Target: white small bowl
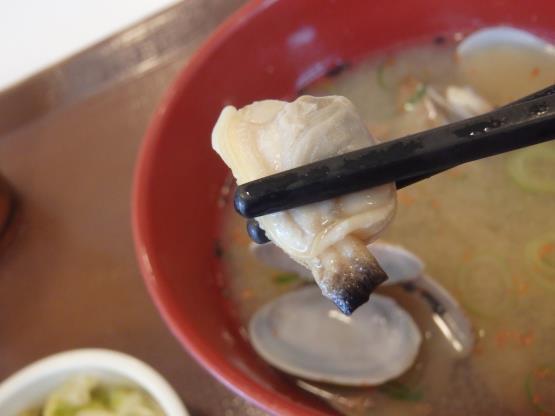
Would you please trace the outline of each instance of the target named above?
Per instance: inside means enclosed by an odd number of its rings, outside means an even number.
[[[156,401],[167,416],[185,416],[189,415],[177,394],[161,375],[145,363],[131,356],[115,351],[100,349],[80,349],[60,353],[50,356],[33,363],[12,375],[0,384],[0,416],[15,416],[21,411],[41,405],[50,393],[72,376],[83,374],[94,376],[102,382],[115,383],[128,383],[136,385],[145,391]]]

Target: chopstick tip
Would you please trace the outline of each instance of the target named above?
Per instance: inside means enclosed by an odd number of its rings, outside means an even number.
[[[258,222],[254,219],[248,219],[247,222],[247,232],[251,240],[258,244],[264,244],[270,241],[266,235],[264,230],[259,226]]]
[[[250,206],[249,201],[250,197],[249,193],[245,190],[243,186],[239,185],[236,190],[234,197],[234,206],[236,211],[241,215],[246,218],[254,218],[250,210]]]

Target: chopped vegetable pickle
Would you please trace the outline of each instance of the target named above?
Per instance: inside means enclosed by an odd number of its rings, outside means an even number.
[[[124,386],[102,385],[97,379],[87,376],[79,376],[69,380],[51,393],[47,398],[44,405],[40,408],[22,411],[18,416],[165,416],[156,402],[143,391],[136,387]]]

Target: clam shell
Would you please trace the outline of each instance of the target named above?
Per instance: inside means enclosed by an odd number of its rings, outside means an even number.
[[[458,63],[465,82],[471,85],[478,94],[494,105],[503,105],[548,86],[553,82],[553,75],[555,71],[555,46],[543,39],[526,31],[506,26],[499,26],[479,30],[466,37],[457,47]]]
[[[447,290],[431,277],[424,273],[424,262],[414,254],[401,246],[382,242],[375,242],[368,246],[371,252],[388,276],[388,280],[382,285],[404,284],[403,287],[408,291],[419,297],[428,304],[434,321],[458,355],[463,358],[472,352],[475,344],[475,338],[470,321],[457,301]],[[313,281],[310,271],[294,261],[278,247],[271,243],[262,245],[252,244],[251,251],[259,261],[271,266],[287,272],[295,273],[308,280]],[[373,294],[370,299],[378,295]]]
[[[249,333],[252,345],[260,356],[273,366],[287,373],[306,379],[344,385],[378,385],[400,376],[413,364],[418,353],[422,338],[418,328],[408,313],[392,299],[375,294],[350,317],[341,314],[331,301],[323,297],[317,286],[308,286],[282,296],[261,308],[252,318],[249,324]]]

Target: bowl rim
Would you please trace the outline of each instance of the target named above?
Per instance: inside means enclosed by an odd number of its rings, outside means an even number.
[[[144,362],[130,355],[113,350],[94,348],[86,348],[61,352],[37,360],[17,371],[0,383],[0,408],[11,400],[13,396],[35,384],[39,384],[52,376],[76,371],[82,368],[84,373],[94,370],[101,370],[121,376],[145,390],[159,405],[165,414],[169,416],[190,416],[177,393],[160,373]]]
[[[132,216],[132,228],[135,250],[140,270],[150,295],[163,319],[172,333],[191,355],[215,378],[229,389],[262,409],[274,414],[285,415],[302,413],[308,415],[322,415],[323,413],[291,400],[285,400],[264,390],[257,382],[238,371],[223,357],[212,350],[209,343],[196,333],[189,322],[178,315],[179,307],[172,298],[170,289],[155,277],[161,273],[151,261],[151,247],[149,240],[148,212],[145,208],[146,194],[145,190],[151,182],[155,147],[166,122],[166,110],[176,105],[181,98],[178,92],[183,90],[184,86],[192,81],[198,70],[207,63],[214,52],[232,35],[243,27],[255,16],[270,7],[276,0],[250,0],[225,19],[200,45],[173,82],[168,87],[151,119],[138,152],[133,181],[131,204]]]
[[[179,306],[172,297],[170,289],[156,277],[160,272],[149,256],[151,252],[149,225],[148,212],[144,203],[147,199],[145,191],[153,181],[151,175],[155,158],[153,154],[159,137],[167,123],[166,110],[176,105],[181,98],[179,94],[194,77],[198,70],[207,63],[216,50],[231,36],[242,28],[257,14],[266,10],[278,0],[250,0],[224,20],[197,49],[166,91],[153,115],[140,146],[135,167],[132,192],[132,229],[136,254],[140,270],[150,295],[163,319],[180,344],[215,378],[229,389],[265,410],[277,415],[296,415],[301,413],[308,415],[319,415],[328,414],[313,410],[301,404],[266,391],[252,379],[238,371],[219,354],[212,350],[209,343],[199,336],[189,322],[179,315]]]

